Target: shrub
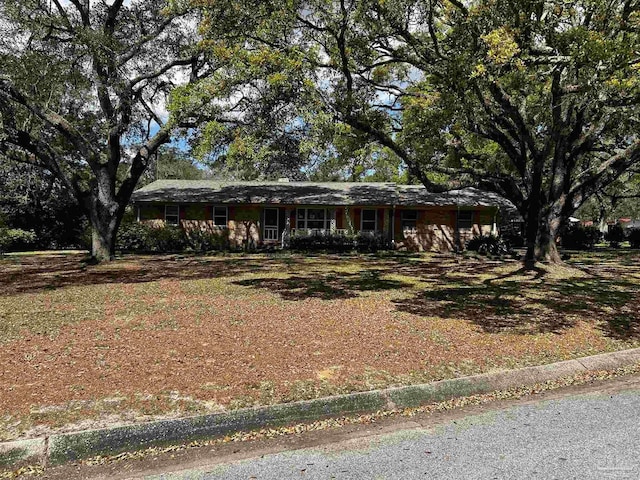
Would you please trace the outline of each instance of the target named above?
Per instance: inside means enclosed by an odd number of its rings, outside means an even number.
[[[123,222],[118,231],[116,238],[116,248],[119,250],[131,252],[147,252],[152,250],[150,227],[143,223],[133,222]]]
[[[183,229],[175,226],[155,227],[147,225],[143,223],[132,222],[122,224],[118,232],[116,239],[116,248],[123,251],[138,252],[176,252],[183,251],[187,246],[187,238]]]
[[[293,236],[290,240],[290,247],[292,250],[305,251],[320,251],[325,250],[337,252],[344,252],[351,251],[357,246],[356,237],[349,235],[344,235],[331,234],[327,235],[313,235]]]
[[[186,232],[186,239],[187,247],[194,251],[203,252],[215,250],[222,250],[228,248],[228,235],[226,231],[216,232],[205,231],[198,229],[193,229]]]
[[[640,248],[640,228],[631,228],[628,232],[628,239],[632,248]]]
[[[18,229],[0,228],[0,253],[15,251],[23,251],[33,249],[37,241],[37,236],[33,231],[29,231]]]
[[[470,251],[475,251],[484,255],[492,255],[497,256],[508,255],[512,253],[512,251],[508,243],[504,241],[501,237],[493,235],[487,235],[483,236],[475,236],[466,244],[466,249]]]
[[[157,252],[179,252],[185,250],[187,243],[186,235],[183,229],[177,226],[166,226],[158,228],[149,227],[151,250]]]
[[[567,227],[562,236],[562,244],[564,248],[578,250],[592,250],[602,237],[602,233],[596,227],[592,226],[585,227],[579,224],[574,224]]]
[[[618,223],[609,226],[608,232],[605,234],[605,238],[609,243],[612,248],[618,248],[623,241],[625,240],[625,236],[623,227]]]
[[[373,234],[375,235],[367,234],[358,234],[355,238],[356,247],[358,251],[365,252],[376,252],[379,250],[387,249],[389,247],[388,243],[386,239],[383,235],[379,234]]]
[[[293,236],[290,240],[289,244],[291,249],[299,251],[320,251],[343,252],[349,252],[355,250],[362,252],[375,252],[379,250],[388,248],[388,243],[385,237],[379,234],[368,234],[346,235],[338,234],[324,234],[322,235],[313,235]]]

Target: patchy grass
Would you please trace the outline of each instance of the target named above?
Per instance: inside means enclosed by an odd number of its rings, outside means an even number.
[[[573,255],[565,266],[524,271],[518,262],[428,254],[332,255],[301,256],[296,254],[189,256],[127,256],[105,265],[84,265],[80,254],[14,255],[0,260],[0,414],[0,440],[54,428],[77,428],[170,415],[192,414],[436,380],[488,371],[543,363],[640,345],[640,251],[619,250]]]

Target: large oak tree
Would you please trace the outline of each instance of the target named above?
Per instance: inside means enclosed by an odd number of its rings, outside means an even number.
[[[0,9],[0,152],[14,161],[36,164],[54,174],[75,197],[89,219],[93,229],[92,254],[95,259],[104,260],[113,257],[115,235],[131,195],[151,159],[162,145],[168,143],[180,122],[167,118],[165,107],[169,94],[174,87],[211,74],[213,68],[196,49],[198,18],[176,1],[72,0],[4,0]]]
[[[234,36],[220,36],[218,30],[209,35],[213,52],[232,53],[241,59],[249,51],[258,51],[275,64],[287,65],[286,58],[305,73],[303,97],[313,114],[306,117],[311,124],[324,114],[366,136],[403,160],[411,174],[433,191],[474,184],[501,194],[514,203],[527,223],[527,260],[560,261],[555,242],[567,218],[594,193],[610,185],[640,161],[637,114],[640,97],[639,68],[638,5],[634,0],[534,1],[478,0],[464,3],[453,0],[336,0],[233,2],[199,0],[212,26],[233,12]]]

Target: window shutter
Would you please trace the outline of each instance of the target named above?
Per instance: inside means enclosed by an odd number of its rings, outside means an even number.
[[[344,229],[344,209],[342,208],[338,208],[335,210],[336,220],[336,228],[340,230],[340,229]]]
[[[354,208],[353,211],[354,229],[355,227],[356,231],[360,231],[362,227],[361,222],[361,208]]]

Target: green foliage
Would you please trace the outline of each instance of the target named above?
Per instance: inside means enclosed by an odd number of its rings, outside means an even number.
[[[321,235],[307,235],[293,236],[290,240],[290,249],[297,251],[318,251],[341,252],[359,251],[360,252],[374,252],[389,248],[388,240],[382,235],[360,234],[354,235],[332,234],[323,234]]]
[[[32,231],[27,231],[19,229],[4,228],[0,228],[0,253],[31,250],[36,246],[37,238],[36,234]]]
[[[123,222],[118,230],[116,241],[116,249],[127,252],[148,252],[153,250],[153,247],[151,239],[152,234],[151,229],[147,224],[139,222]]]
[[[399,0],[344,2],[314,0],[309,2],[271,1],[265,6],[252,1],[208,0],[198,2],[207,18],[202,31],[214,55],[229,61],[234,69],[229,85],[239,78],[260,77],[269,88],[263,92],[278,112],[287,111],[274,125],[301,125],[312,137],[300,143],[313,166],[304,171],[319,178],[367,178],[376,153],[367,145],[373,143],[389,158],[431,189],[473,184],[501,194],[512,201],[526,222],[536,228],[526,230],[531,240],[553,238],[560,233],[550,228],[569,216],[593,194],[611,184],[638,163],[640,144],[633,135],[639,130],[640,78],[636,53],[640,48],[636,10],[623,0],[606,3],[580,0],[569,5],[560,0],[546,2],[475,0],[468,2],[419,2]],[[241,125],[240,140],[229,133],[231,157],[263,157],[257,136],[244,136]],[[214,27],[222,20],[232,22],[234,35],[222,34]],[[291,86],[289,101],[281,88],[283,75]],[[537,250],[548,251],[556,246],[553,242]]]
[[[168,225],[160,228],[151,228],[149,232],[150,234],[150,242],[152,246],[152,251],[163,252],[179,252],[185,250],[188,245],[186,234],[184,230],[181,227]]]
[[[178,252],[186,250],[198,252],[203,252],[227,249],[229,245],[227,231],[215,232],[202,231],[197,229],[186,231],[182,227],[172,226],[166,226],[162,227],[152,226],[145,223],[132,221],[123,223],[118,231],[116,243],[118,250],[126,252],[154,252],[159,253]]]
[[[212,232],[204,230],[193,229],[186,232],[186,239],[189,250],[190,249],[197,252],[202,252],[226,250],[229,248],[229,241],[228,232],[224,230],[217,232]]]
[[[220,176],[244,180],[286,177],[298,180],[342,180],[359,181],[396,180],[402,173],[402,162],[396,153],[371,142],[367,135],[354,129],[335,115],[323,92],[318,91],[319,72],[315,71],[325,52],[320,44],[308,41],[306,29],[296,27],[298,9],[303,7],[297,2],[284,1],[257,2],[250,0],[234,0],[210,1],[199,2],[206,18],[201,27],[205,37],[202,45],[209,55],[226,66],[213,77],[173,92],[170,108],[174,115],[192,118],[217,116],[216,120],[197,122],[201,126],[189,137],[196,156]],[[398,72],[398,65],[379,65],[372,76],[381,82]],[[217,115],[225,101],[232,105],[234,110],[230,116]],[[386,120],[374,111],[368,113],[368,119],[378,125]],[[311,2],[307,7],[325,9],[323,2]],[[225,31],[217,27],[220,23],[233,26]],[[361,37],[359,51],[365,43]],[[328,88],[333,88],[332,81],[327,83]]]
[[[121,225],[117,235],[116,244],[116,248],[123,251],[132,252],[156,252],[160,253],[177,252],[184,251],[188,244],[186,234],[182,228],[174,226],[155,227],[142,223],[132,222]]]
[[[610,221],[614,221],[620,218],[627,217],[634,219],[640,219],[640,181],[640,174],[636,173],[632,171],[620,176],[617,180],[598,192],[587,200],[575,215],[579,217],[603,222]]]
[[[603,236],[599,229],[593,226],[583,226],[579,224],[573,224],[566,228],[562,236],[562,244],[564,248],[576,250],[593,250],[596,243],[600,242]]]
[[[0,224],[10,228],[33,231],[37,238],[33,248],[44,249],[52,249],[85,247],[82,237],[87,224],[83,211],[71,194],[58,179],[36,167],[31,165],[14,163],[0,155],[0,216],[2,220]]]
[[[506,231],[501,233],[500,237],[511,247],[514,248],[522,248],[525,244],[525,240],[521,233],[514,231]]]
[[[295,251],[320,251],[343,252],[348,252],[353,251],[356,247],[356,241],[355,236],[331,234],[325,235],[301,235],[292,237],[289,244],[290,248]]]
[[[377,234],[373,235],[368,233],[366,234],[359,233],[355,238],[356,242],[356,247],[358,251],[365,252],[377,252],[378,250],[382,250],[390,248],[389,243],[383,234]]]
[[[184,125],[185,118],[165,118],[162,112],[174,86],[212,75],[216,69],[197,48],[196,26],[198,19],[188,2],[163,0],[151,2],[137,1],[92,2],[88,1],[4,0],[0,5],[0,62],[2,69],[0,80],[0,153],[17,162],[34,164],[57,179],[61,187],[75,197],[76,204],[93,224],[95,250],[92,255],[99,260],[108,260],[113,253],[114,228],[119,225],[131,195],[154,154]]]
[[[640,248],[640,228],[632,228],[628,230],[627,235],[627,239],[629,240],[631,248],[635,248],[636,249]]]
[[[195,161],[195,159],[191,157],[185,152],[175,147],[170,147],[164,146],[159,149],[158,154],[152,157],[148,167],[137,186],[141,187],[156,180],[169,179],[200,180],[205,178],[208,172],[200,167]]]
[[[610,246],[614,248],[618,248],[625,239],[625,234],[624,229],[620,223],[615,223],[614,225],[610,225],[606,234],[605,235],[605,239],[609,242]]]
[[[467,250],[477,252],[483,255],[500,256],[509,255],[513,253],[511,247],[505,240],[498,236],[493,235],[477,236],[477,235],[467,242],[466,248]]]

